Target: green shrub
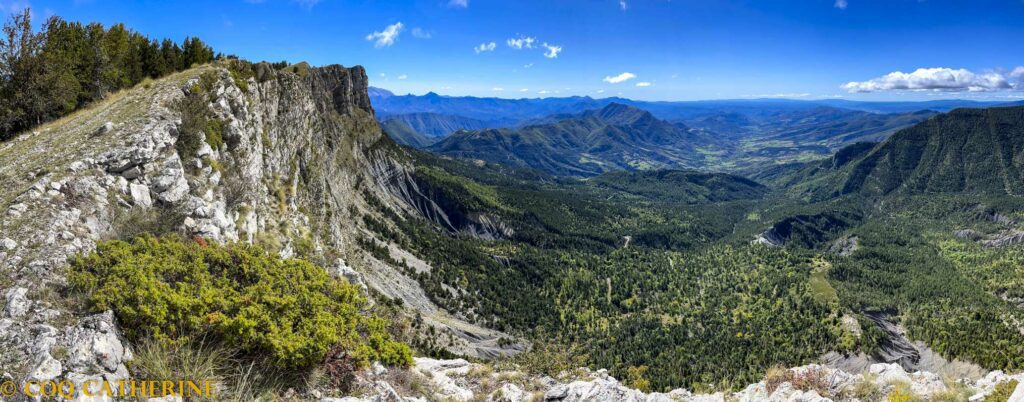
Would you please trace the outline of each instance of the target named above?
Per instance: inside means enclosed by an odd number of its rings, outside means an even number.
[[[225,125],[226,125],[224,121],[216,118],[209,118],[206,122],[206,129],[204,130],[206,142],[215,150],[220,150],[223,144],[223,133]]]
[[[217,82],[216,74],[208,72],[200,75],[198,83],[192,86],[185,97],[176,102],[173,106],[182,116],[176,148],[179,154],[184,158],[196,157],[202,141],[205,136],[205,141],[213,150],[218,150],[224,145],[223,134],[226,123],[212,115],[209,109],[211,98],[210,91]]]
[[[1007,402],[1014,392],[1019,383],[1017,380],[1009,380],[997,384],[993,391],[984,399],[984,402]]]
[[[244,60],[228,58],[225,63],[232,79],[237,87],[244,92],[249,92],[248,79],[255,76],[255,69],[252,63]]]
[[[95,311],[113,310],[131,339],[150,338],[170,344],[181,344],[200,337],[211,338],[236,349],[243,355],[270,359],[273,364],[285,368],[300,368],[319,363],[332,347],[340,346],[349,351],[359,364],[364,365],[372,359],[391,365],[407,365],[412,361],[409,347],[392,340],[386,331],[386,322],[378,317],[360,314],[367,302],[355,286],[331,277],[321,268],[300,259],[283,259],[256,246],[239,243],[222,246],[198,241],[184,241],[174,237],[157,238],[146,235],[129,242],[119,241],[100,242],[94,252],[73,258],[68,278],[73,288],[88,293],[89,307]]]

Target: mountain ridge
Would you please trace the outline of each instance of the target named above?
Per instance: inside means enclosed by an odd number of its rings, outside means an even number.
[[[856,144],[840,150],[832,158],[800,168],[791,173],[812,184],[800,184],[796,179],[790,179],[796,189],[813,193],[819,199],[855,193],[873,196],[883,196],[892,193],[971,193],[1018,196],[1024,195],[1024,166],[1019,162],[1024,155],[1024,107],[1013,106],[982,109],[958,109],[931,117],[923,122],[895,133],[887,139],[868,148],[865,144]]]
[[[633,169],[650,167],[696,167],[696,161],[702,157],[693,147],[698,146],[713,146],[717,141],[699,132],[692,132],[682,124],[672,124],[656,118],[650,112],[624,104],[612,103],[598,109],[586,111],[554,122],[539,122],[513,129],[493,129],[459,132],[427,148],[429,150],[450,156],[478,159],[524,167],[528,166],[556,174],[588,176],[615,169]]]

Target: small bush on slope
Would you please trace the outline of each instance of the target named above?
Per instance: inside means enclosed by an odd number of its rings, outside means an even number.
[[[72,262],[68,280],[74,288],[88,293],[89,307],[96,311],[113,310],[131,339],[148,337],[171,344],[186,342],[200,336],[212,337],[248,355],[268,358],[282,368],[308,367],[321,361],[331,348],[337,346],[344,347],[361,366],[374,359],[393,366],[411,364],[411,353],[408,347],[391,339],[380,317],[359,314],[367,302],[355,287],[331,277],[321,268],[300,259],[283,259],[256,246],[238,243],[224,246],[181,240],[173,237],[157,238],[146,235],[129,242],[119,241],[100,242],[93,253],[76,257]]]

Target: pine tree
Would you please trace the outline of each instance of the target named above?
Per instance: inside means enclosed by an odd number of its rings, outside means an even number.
[[[118,24],[106,28],[98,23],[83,24],[65,21],[58,17],[50,17],[39,32],[32,31],[31,12],[27,9],[5,22],[0,40],[0,140],[6,140],[23,130],[69,113],[114,91],[130,87],[149,77],[155,78],[199,64],[210,63],[214,58],[215,51],[198,38],[186,38],[183,47],[168,39],[158,42]]]

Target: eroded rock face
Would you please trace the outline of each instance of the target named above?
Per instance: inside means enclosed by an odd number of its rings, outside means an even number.
[[[350,236],[340,230],[322,231],[309,222],[323,220],[300,212],[300,206],[313,210],[338,212],[334,222],[324,222],[323,228],[339,227],[349,205],[359,201],[352,197],[351,183],[368,157],[364,152],[380,138],[365,91],[366,79],[363,69],[335,66],[312,70],[308,77],[272,72],[260,83],[251,80],[248,94],[237,87],[226,70],[208,67],[189,72],[194,78],[160,80],[150,88],[135,88],[118,102],[78,114],[73,124],[53,126],[18,141],[0,145],[0,174],[14,178],[0,193],[11,202],[0,207],[0,273],[17,284],[0,292],[5,301],[0,328],[0,370],[15,378],[55,379],[125,378],[132,351],[120,336],[113,312],[73,318],[46,299],[54,286],[62,286],[68,257],[92,250],[98,240],[121,237],[123,230],[135,230],[131,214],[158,216],[165,227],[217,241],[250,240],[257,235],[278,241],[287,248],[300,230],[315,241],[346,248]],[[200,74],[213,74],[209,110],[226,124],[224,136],[229,145],[216,150],[204,142],[194,155],[181,155],[176,146],[182,117],[173,105],[185,96]],[[274,185],[286,189],[284,202],[275,196]],[[297,188],[300,177],[305,178],[303,189]]]
[[[365,198],[369,193],[396,211],[414,214],[419,210],[398,195],[412,183],[412,166],[378,129],[367,93],[367,76],[361,67],[330,66],[313,69],[301,76],[261,65],[242,91],[225,68],[204,66],[132,90],[108,104],[76,114],[72,122],[51,125],[0,146],[0,176],[7,180],[0,193],[0,274],[13,282],[0,292],[5,302],[0,322],[0,371],[16,378],[118,378],[127,374],[123,364],[131,359],[130,347],[120,338],[113,314],[74,318],[51,297],[64,285],[68,258],[94,249],[96,242],[138,232],[140,221],[217,242],[257,241],[287,257],[299,252],[345,258],[335,273],[392,297],[398,296],[420,310],[426,322],[452,334],[461,352],[500,355],[505,350],[486,343],[509,336],[463,322],[434,306],[415,280],[397,268],[375,259],[356,245],[355,238],[366,235],[358,215],[373,212]],[[204,139],[192,156],[179,152],[183,115],[174,105],[188,95],[204,73],[213,79],[207,89],[209,114],[223,123],[223,146],[214,148]],[[484,219],[488,232],[500,233],[500,227]]]

